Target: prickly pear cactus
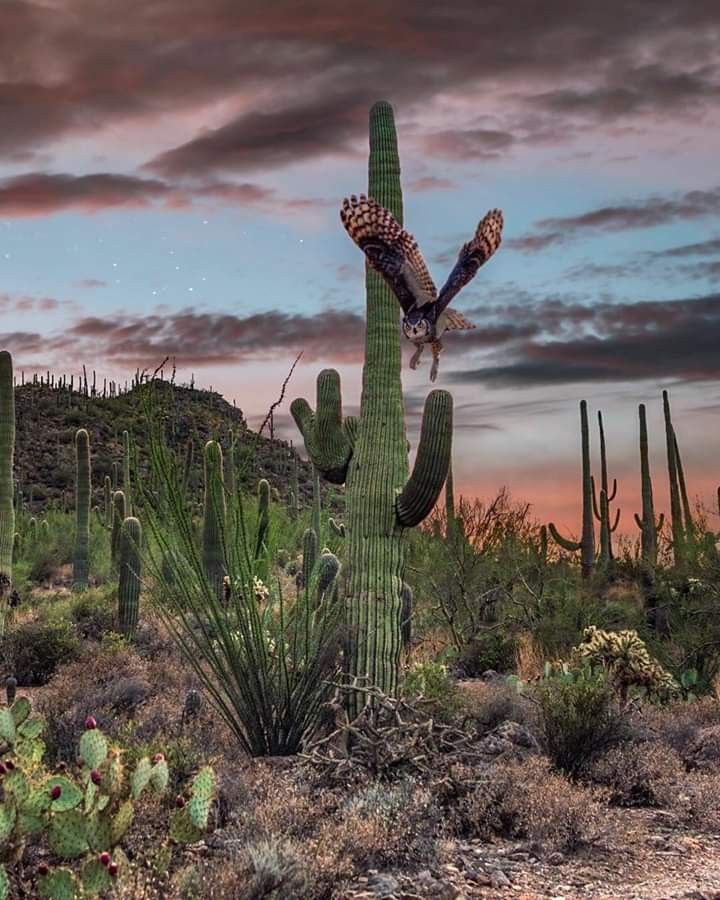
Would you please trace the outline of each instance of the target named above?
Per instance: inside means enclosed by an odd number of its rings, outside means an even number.
[[[43,766],[42,722],[32,716],[30,702],[22,696],[9,707],[0,707],[0,798],[0,900],[9,895],[7,865],[21,860],[28,837],[44,838],[52,855],[70,864],[58,866],[43,864],[38,868],[37,896],[54,900],[77,900],[106,892],[127,866],[127,860],[119,846],[133,822],[135,803],[147,789],[162,795],[167,789],[169,777],[167,762],[162,754],[141,758],[131,772],[124,764],[121,750],[110,743],[89,716],[79,745],[77,771],[51,774]],[[175,841],[197,840],[207,827],[210,806],[214,797],[215,781],[211,768],[199,772],[191,787],[186,817],[191,827],[177,827],[173,816],[173,837]]]

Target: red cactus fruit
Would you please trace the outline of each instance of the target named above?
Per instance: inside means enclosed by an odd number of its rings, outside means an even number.
[[[100,784],[102,780],[102,775],[97,769],[93,769],[90,774],[91,781],[96,785]]]
[[[60,785],[54,785],[50,792],[51,800],[55,800],[59,799],[62,793],[62,789]]]
[[[117,877],[118,869],[118,864],[114,862],[108,866],[107,870],[109,875],[113,878]]]
[[[8,771],[11,771],[15,769],[15,765],[13,761],[11,759],[7,759],[9,760],[6,760],[4,765]]]
[[[85,721],[84,726],[86,730],[92,730],[97,728],[97,724],[96,719],[92,716],[88,716]]]
[[[159,752],[154,755],[153,759],[153,763],[158,763],[164,761],[165,758],[163,753]]]
[[[184,797],[182,795],[178,795],[175,800],[175,804],[177,808],[181,809],[186,805],[186,801]]]
[[[38,867],[38,871],[39,875],[44,877],[48,874],[49,870],[49,866],[45,863],[41,863]]]
[[[99,856],[99,861],[103,866],[107,867],[110,865],[111,859],[110,855],[107,851],[103,851]]]

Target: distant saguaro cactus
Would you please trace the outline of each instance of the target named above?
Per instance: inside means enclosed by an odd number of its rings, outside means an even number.
[[[202,556],[204,570],[208,579],[220,594],[225,574],[225,565],[223,545],[223,532],[226,522],[226,500],[224,490],[223,467],[223,456],[220,444],[212,440],[206,443],[204,450],[204,472],[205,482],[203,511]]]
[[[571,552],[581,551],[581,571],[583,578],[589,578],[592,574],[595,561],[595,544],[593,514],[593,491],[591,473],[589,430],[586,400],[581,400],[580,405],[582,460],[582,528],[581,539],[577,541],[568,540],[561,535],[553,523],[549,523],[548,527],[553,538],[560,547]]]
[[[641,532],[641,558],[652,571],[657,563],[657,535],[663,524],[664,517],[661,512],[658,522],[655,518],[652,483],[649,462],[647,425],[645,404],[639,404],[639,434],[641,478],[642,518],[635,513],[635,521]]]
[[[7,605],[7,600],[11,593],[13,552],[15,533],[15,516],[13,500],[13,470],[15,435],[15,403],[12,358],[8,351],[0,351],[0,635],[4,634]]]
[[[123,492],[125,496],[126,512],[126,516],[131,516],[132,512],[131,477],[131,446],[129,432],[125,429],[122,434],[123,442]]]
[[[118,560],[120,548],[120,537],[122,524],[125,518],[126,508],[125,496],[123,492],[119,490],[113,493],[113,507],[111,537],[111,560],[114,565]]]
[[[91,471],[89,434],[85,428],[77,430],[75,439],[76,467],[75,503],[76,509],[76,525],[75,544],[73,562],[73,589],[77,591],[83,591],[87,589],[89,568],[89,543],[91,500]]]
[[[128,517],[122,522],[120,540],[120,558],[118,592],[118,620],[120,632],[127,637],[132,637],[136,634],[139,615],[139,602],[141,586],[141,557],[142,529],[139,520],[133,517]]]

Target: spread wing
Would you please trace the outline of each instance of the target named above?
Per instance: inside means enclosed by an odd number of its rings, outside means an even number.
[[[456,294],[468,283],[473,279],[479,268],[483,264],[493,255],[500,245],[503,223],[502,212],[496,208],[488,212],[480,222],[472,239],[461,248],[457,261],[439,295],[438,300],[438,314],[444,310]]]
[[[406,315],[413,308],[435,303],[437,296],[437,291],[415,240],[397,221],[391,212],[372,199],[360,194],[359,198],[354,195],[344,200],[340,214],[344,226],[352,240],[363,250],[370,266],[382,275],[392,290]]]

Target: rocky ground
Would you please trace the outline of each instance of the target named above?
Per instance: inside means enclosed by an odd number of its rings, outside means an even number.
[[[533,845],[503,842],[490,844],[479,842],[448,843],[444,849],[445,862],[434,869],[428,869],[409,875],[399,871],[371,873],[357,881],[341,900],[455,900],[515,898],[519,900],[573,900],[580,897],[607,900],[720,900],[720,837],[691,832],[676,823],[671,814],[659,811],[627,810],[622,813],[625,834],[611,846],[591,848],[570,858],[558,853],[546,855]]]

